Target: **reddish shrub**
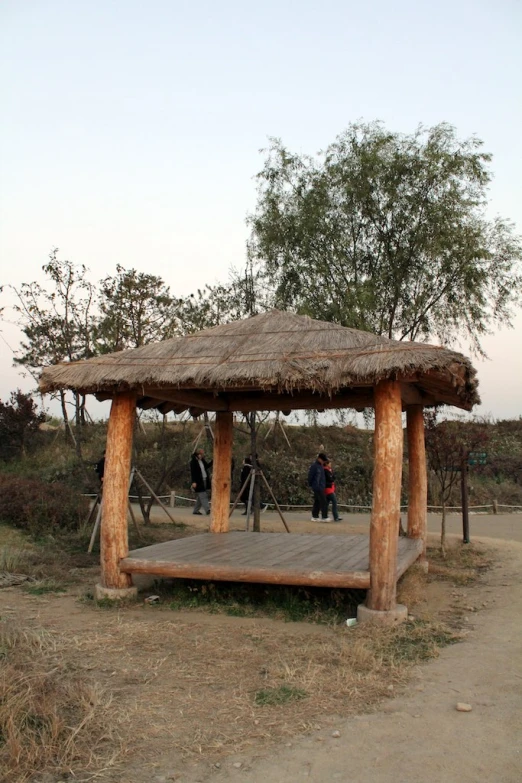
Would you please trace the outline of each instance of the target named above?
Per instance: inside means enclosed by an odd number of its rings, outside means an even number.
[[[27,531],[35,537],[52,533],[77,530],[88,514],[88,501],[76,491],[63,484],[57,483],[47,483],[32,479],[5,474],[0,474],[0,518],[8,524]]]

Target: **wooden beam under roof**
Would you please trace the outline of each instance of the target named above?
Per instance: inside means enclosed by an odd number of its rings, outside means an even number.
[[[339,392],[331,396],[309,392],[300,392],[280,394],[270,394],[237,395],[231,394],[227,395],[230,410],[240,412],[251,412],[257,410],[277,411],[282,410],[320,410],[345,407],[362,408],[373,406],[373,394],[371,389],[357,390]]]
[[[156,407],[163,402],[169,402],[190,409],[192,416],[206,410],[220,412],[232,411],[239,412],[250,412],[258,410],[282,411],[313,409],[327,409],[349,407],[360,409],[373,405],[373,395],[371,387],[362,389],[346,390],[332,395],[313,393],[308,391],[291,393],[261,392],[242,393],[234,392],[216,395],[195,390],[162,389],[146,389],[145,393],[153,400],[158,400],[156,404],[147,402],[147,407]]]
[[[332,395],[301,391],[284,393],[257,390],[221,392],[217,394],[193,389],[161,388],[144,388],[138,402],[138,407],[145,410],[155,408],[165,411],[167,402],[172,406],[167,409],[179,413],[190,408],[191,415],[198,416],[202,411],[223,412],[231,411],[244,413],[260,410],[288,412],[294,410],[320,410],[340,408],[352,408],[359,410],[373,406],[373,387],[365,386],[346,388]],[[443,384],[440,379],[432,376],[428,379],[422,379],[422,388],[416,376],[401,382],[401,398],[404,406],[415,404],[430,406],[441,402],[459,407],[466,408],[448,386],[447,381]],[[112,398],[113,395],[101,392],[95,396],[100,400]]]
[[[226,399],[219,395],[215,395],[211,393],[193,389],[159,388],[149,388],[145,387],[143,391],[143,396],[151,397],[160,401],[164,401],[173,402],[186,408],[193,407],[209,411],[228,411],[229,409]]]
[[[140,397],[137,402],[137,407],[143,410],[150,410],[155,408],[164,414],[172,411],[177,414],[181,413],[186,410],[187,410],[188,406],[177,403],[171,401],[148,397]]]
[[[428,394],[423,389],[419,389],[417,384],[410,382],[401,382],[401,397],[403,405],[420,405],[427,406],[436,404],[435,398]]]

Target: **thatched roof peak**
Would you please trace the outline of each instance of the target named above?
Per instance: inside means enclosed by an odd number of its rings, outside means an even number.
[[[72,388],[83,392],[113,394],[126,389],[136,389],[140,395],[147,396],[150,391],[187,389],[211,392],[214,396],[222,394],[259,392],[295,395],[297,391],[332,396],[342,390],[371,386],[385,378],[398,379],[416,385],[420,393],[425,392],[427,403],[444,402],[469,409],[478,401],[475,371],[467,358],[456,352],[437,346],[414,342],[402,342],[293,313],[273,310],[249,318],[220,325],[197,333],[75,363],[65,363],[48,368],[42,374],[40,385],[43,392],[64,388]]]

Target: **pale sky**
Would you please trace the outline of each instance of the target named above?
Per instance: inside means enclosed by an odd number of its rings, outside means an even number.
[[[61,257],[88,266],[94,281],[114,272],[117,264],[162,276],[178,297],[214,281],[227,279],[229,267],[245,263],[246,215],[255,206],[255,174],[261,169],[268,136],[277,136],[294,151],[311,154],[327,146],[351,121],[381,119],[391,130],[412,132],[419,122],[429,126],[445,120],[455,125],[460,137],[477,134],[494,157],[490,212],[512,219],[522,232],[522,53],[522,4],[516,0],[440,0],[436,3],[410,0],[356,0],[267,0],[263,3],[231,0],[110,0],[4,0],[0,5],[1,182],[0,187],[0,284],[38,281],[50,248],[59,246]],[[483,341],[491,361],[477,362],[483,405],[474,412],[502,418],[522,416],[522,314],[518,314],[513,331],[505,329]],[[18,346],[19,333],[3,323],[0,344],[0,399],[19,385],[26,391],[32,385],[13,369],[11,347]],[[13,301],[4,293],[0,305]]]

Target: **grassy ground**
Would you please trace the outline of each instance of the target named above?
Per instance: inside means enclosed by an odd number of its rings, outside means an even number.
[[[491,562],[491,556],[485,548],[455,546],[440,564],[435,551],[430,553],[436,574],[427,578],[420,570],[410,569],[399,584],[398,600],[407,604],[413,617],[398,628],[345,627],[344,621],[364,595],[325,590],[188,582],[184,580],[158,585],[140,596],[138,605],[104,609],[85,597],[98,576],[97,555],[86,555],[86,540],[75,539],[32,542],[19,533],[0,526],[0,571],[30,578],[0,591],[0,766],[7,770],[4,780],[18,783],[44,771],[58,775],[71,770],[79,781],[96,774],[109,777],[117,764],[150,762],[168,748],[178,752],[180,766],[187,757],[202,757],[210,761],[231,753],[297,736],[342,715],[371,711],[406,683],[414,666],[438,655],[442,646],[458,641],[460,614],[452,609],[454,591],[476,579]],[[146,530],[147,543],[193,532],[163,525]],[[152,593],[159,595],[160,603],[152,606],[143,600]]]

